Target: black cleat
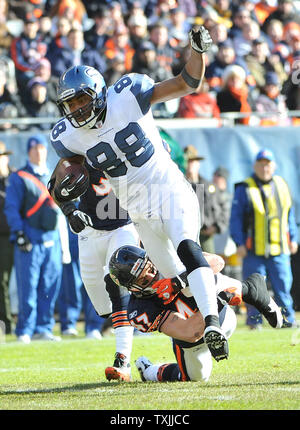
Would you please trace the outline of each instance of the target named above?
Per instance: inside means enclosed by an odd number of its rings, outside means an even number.
[[[243,287],[242,291],[242,295],[244,302],[253,305],[266,319],[270,325],[274,328],[281,328],[283,324],[283,316],[279,307],[271,297],[268,291],[265,279],[265,277],[257,273],[254,273],[247,278],[247,280],[242,282]],[[243,293],[246,288],[247,292]]]
[[[217,362],[224,359],[228,359],[229,353],[229,349],[227,340],[225,336],[219,328],[212,326],[210,326],[205,329],[204,336],[204,340],[211,353],[213,357]]]

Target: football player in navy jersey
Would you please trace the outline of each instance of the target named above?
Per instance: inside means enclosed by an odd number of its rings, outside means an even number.
[[[147,75],[131,73],[122,77],[113,85],[107,89],[103,76],[94,68],[87,66],[74,66],[67,70],[59,79],[57,102],[65,116],[56,123],[51,132],[51,142],[56,152],[61,159],[58,166],[66,160],[82,163],[85,159],[94,169],[103,171],[122,207],[127,210],[136,228],[143,245],[162,274],[166,277],[172,277],[186,269],[191,290],[205,321],[205,343],[216,360],[225,359],[228,354],[228,344],[227,339],[220,326],[216,296],[213,292],[214,282],[213,272],[204,257],[199,241],[199,233],[201,224],[199,202],[196,194],[178,167],[171,159],[163,147],[161,138],[151,111],[151,105],[180,97],[193,92],[201,83],[205,69],[205,53],[211,46],[212,40],[207,30],[201,25],[199,30],[190,32],[190,56],[180,75],[155,84]],[[58,202],[78,196],[76,187],[70,186],[66,180],[62,180],[51,192]]]
[[[106,368],[105,373],[108,380],[114,379],[128,382],[131,378],[131,372],[130,361],[134,328],[129,324],[127,316],[127,306],[129,298],[129,294],[126,290],[116,287],[108,273],[108,263],[113,252],[119,247],[126,244],[137,245],[139,242],[137,233],[126,211],[121,208],[117,199],[111,191],[111,187],[102,171],[93,169],[85,162],[85,166],[89,172],[89,186],[86,192],[81,196],[78,209],[73,201],[58,203],[61,209],[68,219],[71,230],[79,235],[78,239],[80,270],[83,283],[91,301],[98,314],[103,317],[111,316],[116,340],[116,352],[113,366]],[[107,217],[110,206],[114,212],[113,217]]]
[[[124,286],[131,294],[128,306],[128,319],[133,326],[142,332],[159,331],[171,337],[173,342],[173,348],[177,363],[154,365],[144,355],[136,360],[136,365],[143,381],[208,381],[212,368],[212,361],[211,354],[203,338],[205,327],[204,320],[190,291],[187,279],[187,274],[183,273],[171,279],[160,279],[159,272],[148,256],[144,249],[134,246],[124,246],[116,250],[112,256],[109,265],[110,275],[116,284]],[[264,277],[256,273],[251,275],[247,280],[242,282],[219,273],[224,266],[224,262],[220,264],[221,257],[213,254],[204,253],[205,257],[213,270],[215,278],[214,294],[217,298],[220,324],[227,337],[231,336],[236,326],[236,315],[229,305],[233,306],[240,304],[242,300],[255,306],[264,316],[273,328],[281,328],[283,319],[280,309],[268,293]]]

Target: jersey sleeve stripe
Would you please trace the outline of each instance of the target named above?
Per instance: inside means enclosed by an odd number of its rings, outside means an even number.
[[[52,141],[51,139],[51,143],[58,156],[62,158],[67,157],[72,157],[77,155],[79,154],[74,153],[66,148],[62,143],[60,140]]]
[[[151,99],[154,88],[154,82],[147,75],[137,74],[135,76],[134,82],[131,88],[131,92],[134,94],[141,110],[144,115],[149,111],[151,104]]]

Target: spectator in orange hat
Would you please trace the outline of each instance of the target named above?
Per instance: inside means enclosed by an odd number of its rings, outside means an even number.
[[[261,0],[256,3],[254,8],[259,24],[262,25],[269,16],[272,13],[276,10],[276,6],[271,5],[271,4],[270,0]]]

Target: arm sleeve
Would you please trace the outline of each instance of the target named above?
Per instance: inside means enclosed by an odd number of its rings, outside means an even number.
[[[16,174],[18,173],[14,173],[10,176],[7,188],[6,193],[5,205],[4,210],[10,230],[12,234],[16,232],[24,229],[23,220],[21,216],[21,210],[23,202],[25,190],[24,181]]]
[[[141,110],[144,115],[148,112],[151,106],[151,99],[154,88],[154,82],[151,78],[146,75],[133,73],[129,75],[132,80],[131,91],[134,95],[138,103]]]
[[[290,241],[293,242],[297,242],[298,244],[298,230],[296,221],[295,216],[295,211],[293,205],[290,209],[288,216],[288,223],[289,227]]]

